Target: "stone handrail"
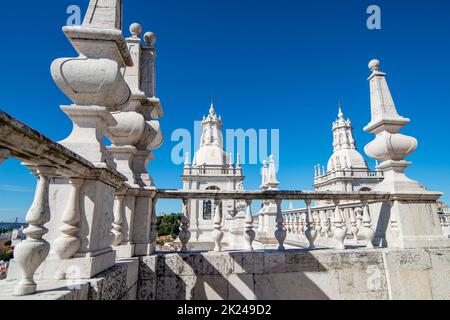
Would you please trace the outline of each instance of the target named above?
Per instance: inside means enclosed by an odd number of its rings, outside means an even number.
[[[234,206],[239,207],[238,211],[246,207],[245,220],[245,250],[253,250],[253,242],[255,238],[254,229],[254,216],[250,209],[253,200],[262,200],[264,205],[268,208],[272,205],[275,210],[275,227],[273,231],[278,244],[279,250],[284,250],[284,243],[287,233],[291,231],[289,218],[291,214],[300,215],[300,221],[297,217],[297,225],[301,222],[303,231],[309,243],[309,249],[315,249],[314,241],[321,232],[323,221],[318,215],[319,210],[311,205],[313,200],[326,200],[333,201],[334,205],[321,208],[333,211],[332,228],[328,229],[337,241],[337,249],[346,249],[344,241],[350,228],[356,239],[358,235],[366,240],[368,248],[373,248],[373,242],[375,235],[372,225],[368,203],[402,201],[412,201],[412,195],[406,194],[394,194],[383,192],[321,192],[272,190],[264,191],[194,191],[172,190],[156,190],[156,199],[176,199],[183,200],[183,213],[179,236],[183,251],[187,250],[191,234],[189,230],[190,226],[189,200],[209,200],[213,201],[234,200]],[[222,251],[222,240],[224,236],[222,221],[223,221],[222,212],[217,205],[214,216],[214,229],[211,240],[215,243],[215,251]],[[304,219],[301,218],[301,210],[293,210],[288,213],[281,210],[282,200],[303,200],[306,204],[306,214]],[[344,215],[344,210],[350,208],[360,207],[360,213],[356,215],[356,210],[352,210],[350,225]],[[419,201],[435,201],[439,194],[431,195],[427,193]],[[262,231],[265,223],[263,219],[258,219],[258,232]],[[344,202],[358,201],[358,203],[349,204]],[[237,210],[229,210],[234,213]],[[258,218],[265,214],[261,213]]]
[[[158,189],[155,196],[159,199],[195,199],[200,200],[204,199],[225,200],[313,200],[350,201],[348,200],[359,201],[369,201],[373,200],[382,201],[417,201],[419,202],[428,201],[432,202],[437,200],[443,193],[425,193],[421,194],[404,192],[400,193],[376,192],[343,192],[321,191],[291,191],[287,190],[265,191],[186,191],[175,189]]]
[[[55,168],[60,175],[70,177],[97,179],[115,188],[119,189],[125,185],[126,177],[116,171],[100,166],[94,164],[68,149],[60,144],[53,141],[37,131],[23,123],[1,110],[0,111],[0,148],[6,155],[3,160],[9,157],[15,158],[23,162],[29,166],[46,166]]]

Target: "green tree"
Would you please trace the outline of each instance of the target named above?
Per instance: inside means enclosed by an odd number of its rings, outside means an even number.
[[[157,231],[159,236],[167,236],[169,235],[175,238],[178,236],[181,222],[181,214],[171,214],[169,215],[162,215],[157,218]]]

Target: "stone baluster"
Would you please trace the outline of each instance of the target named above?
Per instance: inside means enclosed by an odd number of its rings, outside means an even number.
[[[359,234],[362,229],[362,224],[363,216],[362,218],[363,213],[363,209],[359,207],[357,208],[355,208],[355,214],[357,222],[358,232],[358,237],[359,235]]]
[[[287,233],[291,233],[292,231],[292,215],[291,213],[287,213],[286,216],[286,227]]]
[[[368,201],[362,201],[363,208],[362,225],[360,232],[361,237],[364,238],[367,242],[367,247],[368,249],[372,249],[374,248],[373,241],[375,237],[375,233],[373,229],[372,230],[372,225],[369,208]]]
[[[297,235],[301,233],[301,214],[300,212],[296,212],[295,215],[295,232]]]
[[[81,246],[81,240],[78,235],[79,231],[79,226],[81,219],[80,206],[79,208],[80,198],[80,189],[84,182],[84,179],[72,178],[70,180],[71,190],[66,208],[62,217],[62,225],[60,229],[62,235],[55,240],[53,244],[53,252],[61,259],[68,259],[73,257],[77,253]]]
[[[304,234],[305,234],[306,228],[306,213],[300,213],[301,225],[301,233]]]
[[[337,240],[338,244],[337,249],[341,250],[345,250],[344,240],[345,240],[347,233],[348,229],[344,221],[342,213],[342,210],[340,206],[340,200],[334,200],[335,207],[334,216],[334,238]]]
[[[122,244],[124,238],[123,229],[124,214],[125,209],[124,205],[125,195],[123,194],[117,194],[116,196],[116,200],[114,204],[114,219],[112,233],[113,234],[112,241],[112,246],[118,246]]]
[[[288,214],[286,213],[282,213],[283,220],[283,224],[285,229],[288,230],[288,223],[289,225],[288,218]]]
[[[327,232],[327,225],[328,221],[326,213],[326,211],[319,211],[320,222],[321,230],[320,236],[326,236]]]
[[[329,212],[327,209],[324,213],[325,227],[324,231],[327,238],[330,238],[331,225],[331,221],[329,216]]]
[[[254,230],[253,229],[253,220],[252,205],[252,201],[248,200],[247,202],[246,200],[247,206],[247,207],[245,219],[245,228],[244,232],[245,248],[246,251],[252,251],[254,250],[253,246],[253,242],[256,236],[256,234]]]
[[[263,232],[264,228],[264,215],[261,213],[259,213],[258,220],[258,233]]]
[[[11,153],[9,149],[1,148],[0,149],[0,165],[6,160],[10,157],[10,153]]]
[[[14,255],[14,259],[21,271],[22,275],[21,279],[14,290],[14,295],[18,296],[22,296],[34,294],[37,286],[33,278],[35,272],[49,254],[50,249],[50,245],[43,237],[49,230],[43,226],[50,221],[49,194],[49,184],[52,177],[55,173],[54,168],[43,166],[36,167],[36,173],[38,180],[34,200],[26,216],[26,220],[29,225],[24,231],[27,239],[23,241],[15,248]]]
[[[158,197],[157,199],[155,195],[153,195],[151,208],[150,229],[150,234],[149,238],[150,244],[150,252],[152,253],[156,251],[157,245],[158,232],[157,231],[157,207]]]
[[[349,208],[350,220],[351,227],[350,228],[351,232],[353,236],[353,240],[358,241],[358,229],[356,215],[355,208]]]
[[[315,230],[317,231],[317,236],[320,236],[322,228],[321,219],[320,211],[316,211],[314,217]]]
[[[311,200],[305,200],[306,205],[307,209],[305,220],[306,228],[305,232],[305,236],[307,239],[309,243],[309,249],[311,250],[315,249],[315,247],[314,242],[317,236],[317,230],[315,229],[313,217],[311,209]]]
[[[179,238],[182,245],[181,252],[185,252],[189,251],[187,245],[191,237],[191,232],[189,231],[190,225],[190,215],[189,211],[190,201],[189,199],[183,199],[183,210],[180,229]]]
[[[285,240],[287,236],[286,230],[284,229],[282,213],[282,200],[276,200],[277,211],[276,220],[276,226],[275,237],[279,244],[278,248],[279,252],[285,250],[284,243]]]
[[[222,230],[222,214],[220,208],[220,201],[215,208],[214,219],[214,230],[212,233],[212,239],[215,245],[214,250],[216,252],[221,252],[222,250],[222,241],[224,236],[224,232]],[[211,202],[214,203],[214,200]]]

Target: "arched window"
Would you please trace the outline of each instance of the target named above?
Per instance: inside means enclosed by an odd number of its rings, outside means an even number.
[[[219,209],[222,213],[222,202],[220,201],[215,201],[214,206],[214,208],[212,208],[212,204],[211,200],[207,200],[203,201],[203,220],[212,220],[214,212],[218,205],[219,206],[221,207]],[[206,188],[207,191],[215,190],[219,190],[221,189],[215,186],[211,186],[211,187]]]
[[[210,200],[206,200],[204,201],[203,202],[203,220],[211,220],[212,218],[211,202]]]

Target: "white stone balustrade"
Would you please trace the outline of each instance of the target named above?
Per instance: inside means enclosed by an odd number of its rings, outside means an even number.
[[[278,190],[275,161],[273,155],[263,166],[261,191],[209,191],[187,192],[176,190],[157,190],[146,167],[153,158],[152,152],[162,144],[163,136],[158,119],[164,114],[156,94],[156,36],[148,31],[141,40],[142,28],[138,23],[130,26],[131,37],[125,39],[122,34],[122,0],[91,0],[82,26],[62,28],[65,34],[80,56],[55,60],[51,68],[52,77],[63,93],[72,100],[73,105],[60,107],[73,122],[73,131],[64,141],[56,143],[0,110],[0,164],[11,156],[20,160],[38,177],[34,200],[26,216],[29,225],[24,232],[27,238],[16,247],[8,278],[16,283],[14,294],[18,296],[30,295],[36,292],[39,281],[90,279],[113,267],[117,258],[153,255],[156,245],[156,204],[159,199],[183,199],[183,210],[179,236],[182,252],[187,252],[190,238],[190,201],[212,199],[214,230],[210,240],[216,252],[223,252],[223,239],[230,226],[225,223],[239,217],[223,217],[221,206],[213,204],[226,200],[234,201],[239,210],[246,208],[241,234],[243,250],[252,251],[258,246],[275,245],[280,251],[287,250],[289,236],[306,239],[311,250],[316,247],[319,238],[333,237],[338,249],[346,250],[346,240],[356,244],[363,239],[368,249],[373,249],[376,236],[381,237],[388,248],[423,248],[450,247],[449,241],[443,237],[434,209],[440,194],[426,191],[419,183],[406,177],[404,170],[412,164],[403,160],[417,148],[417,139],[398,133],[410,120],[398,115],[378,59],[369,62],[372,118],[365,130],[377,136],[366,147],[366,154],[381,162],[375,172],[343,169],[339,163],[328,174],[315,167],[315,179],[318,184],[329,175],[335,177],[370,176],[382,180],[372,192],[310,192]],[[236,166],[218,170],[214,167],[193,169],[186,160],[185,173],[243,176],[239,154]],[[283,200],[304,200],[307,209],[282,212]],[[255,234],[252,203],[259,199],[263,204],[258,217],[258,228]],[[324,201],[335,205],[311,207],[312,201]],[[374,225],[386,223],[388,229],[375,232]],[[106,147],[103,141],[105,134],[113,142],[112,146]],[[70,272],[69,267],[76,267],[77,273]]]
[[[191,236],[191,232],[189,230],[190,225],[190,221],[189,216],[190,216],[189,209],[189,200],[187,199],[183,199],[183,211],[181,219],[181,223],[179,237],[180,240],[182,245],[181,251],[187,253],[188,249],[187,245],[189,241]]]
[[[214,230],[212,233],[212,240],[214,244],[214,251],[217,252],[221,252],[222,250],[222,241],[224,236],[224,232],[222,230],[222,212],[219,205],[215,206],[213,222],[214,224]],[[214,203],[214,201],[211,202]]]
[[[314,242],[317,236],[317,231],[315,227],[312,213],[311,208],[311,200],[307,200],[305,201],[307,209],[305,222],[306,226],[305,235],[309,243],[309,249],[315,249],[315,247]]]
[[[123,225],[125,212],[125,203],[124,205],[125,195],[123,194],[117,194],[115,203],[114,208],[114,219],[112,231],[113,237],[112,242],[112,246],[116,247],[121,245],[124,239],[123,229]]]
[[[26,216],[26,222],[30,225],[23,231],[27,238],[16,247],[14,253],[14,259],[21,271],[21,277],[13,293],[18,296],[29,295],[35,293],[37,286],[33,278],[36,270],[44,261],[49,253],[51,244],[42,237],[49,231],[44,226],[51,218],[49,206],[49,186],[50,180],[56,173],[54,168],[42,166],[30,169],[36,172],[38,179],[34,200]]]
[[[255,238],[256,234],[254,230],[253,229],[253,219],[252,206],[252,202],[251,200],[247,200],[247,208],[245,218],[245,228],[244,232],[245,248],[246,251],[252,251],[254,250],[253,246],[253,242]]]
[[[80,228],[81,215],[80,208],[80,189],[84,182],[84,179],[75,178],[70,179],[70,184],[72,189],[70,193],[66,208],[62,217],[61,236],[56,239],[53,244],[53,252],[61,259],[68,259],[72,257],[77,253],[81,246],[81,240],[78,235]]]

